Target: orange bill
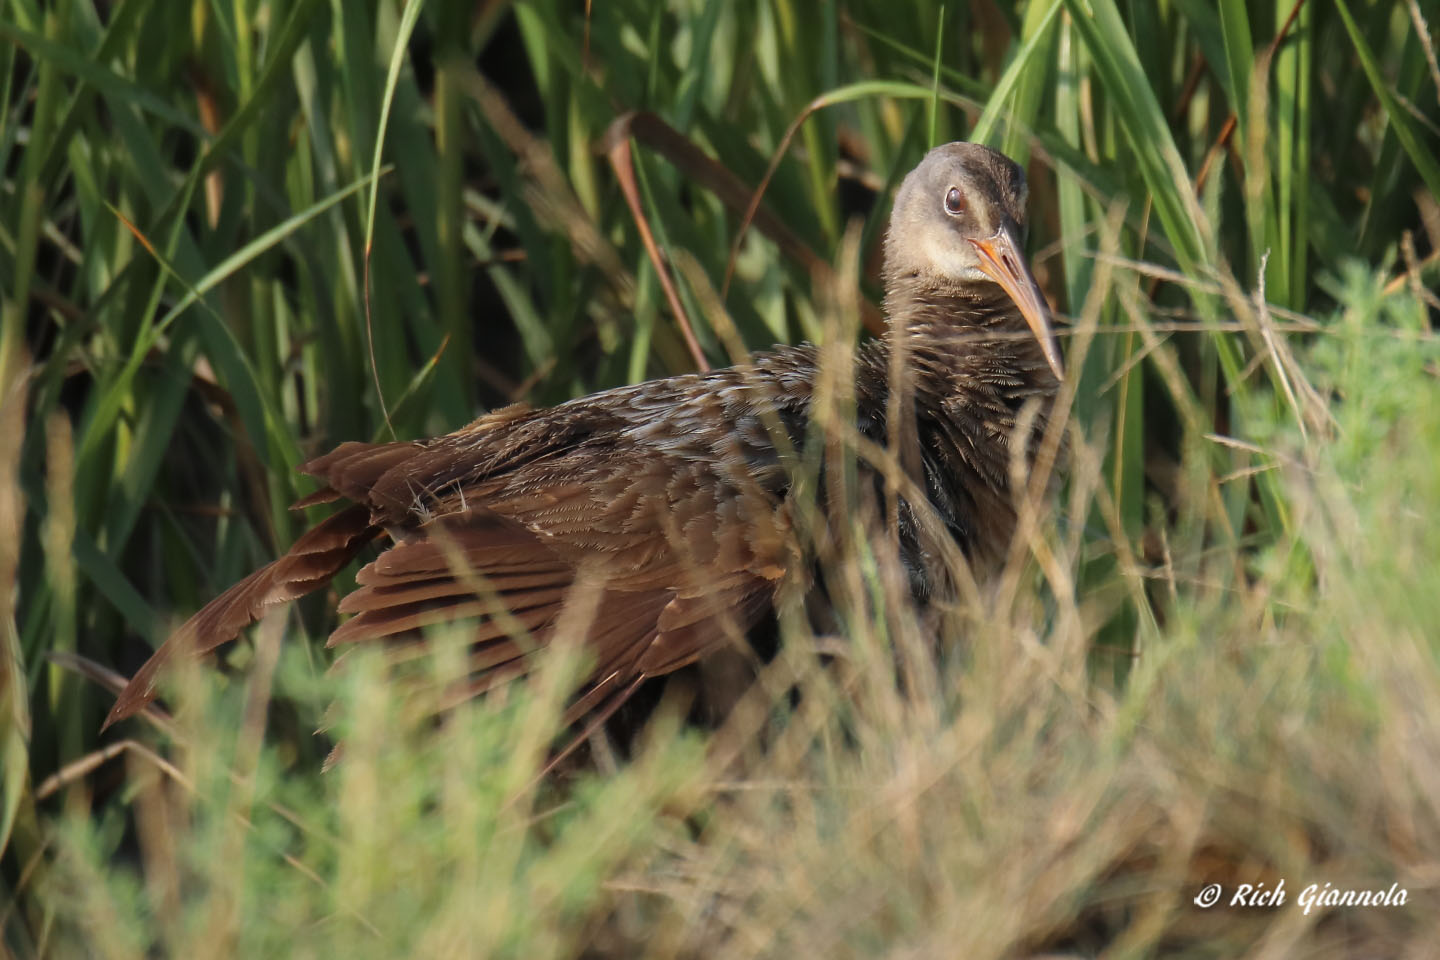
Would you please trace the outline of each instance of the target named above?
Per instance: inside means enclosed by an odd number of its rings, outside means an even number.
[[[988,276],[997,282],[1018,307],[1040,345],[1047,361],[1058,379],[1063,379],[1063,366],[1060,351],[1052,327],[1047,303],[1033,276],[1017,242],[1012,224],[1006,221],[993,236],[985,240],[968,239],[980,256],[980,268]]]

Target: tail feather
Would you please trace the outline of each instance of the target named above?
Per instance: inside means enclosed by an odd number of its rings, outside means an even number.
[[[123,690],[104,722],[103,729],[138,712],[155,697],[155,685],[162,670],[176,654],[202,655],[235,638],[245,627],[258,620],[267,606],[292,600],[323,586],[381,531],[371,523],[369,508],[357,504],[335,514],[299,538],[286,554],[240,581],[206,605],[176,630],[139,670]]]

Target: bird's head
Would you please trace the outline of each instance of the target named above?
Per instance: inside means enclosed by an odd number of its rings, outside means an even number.
[[[1005,155],[979,144],[955,142],[933,148],[903,181],[896,196],[886,241],[885,276],[887,288],[907,287],[939,293],[962,292],[976,299],[988,299],[997,285],[1013,302],[1033,333],[1057,378],[1064,373],[1046,302],[1023,255],[1028,190],[1022,169]]]

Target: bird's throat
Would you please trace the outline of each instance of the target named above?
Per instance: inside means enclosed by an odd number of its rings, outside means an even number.
[[[971,391],[979,383],[990,384],[1004,395],[1023,397],[1053,395],[1058,386],[1041,347],[1015,303],[995,284],[965,284],[945,289],[906,278],[894,278],[885,302],[890,326],[884,338],[888,351],[901,351],[902,365],[917,392],[942,397],[954,391]]]

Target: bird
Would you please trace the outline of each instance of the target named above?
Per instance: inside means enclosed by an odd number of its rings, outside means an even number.
[[[469,673],[449,699],[456,703],[533,669],[536,653],[567,632],[588,654],[589,673],[570,701],[567,721],[615,708],[647,681],[706,658],[773,614],[784,584],[816,559],[801,532],[793,458],[808,438],[822,356],[815,345],[803,344],[757,353],[736,366],[621,386],[539,410],[520,403],[500,408],[449,434],[423,440],[344,443],[298,468],[324,485],[295,508],[338,502],[341,509],[299,537],[287,552],[219,594],[179,627],[126,684],[104,722],[109,727],[152,702],[164,667],[177,656],[198,657],[233,639],[271,607],[315,591],[378,541],[383,549],[356,574],[357,587],[337,603],[346,618],[328,637],[330,647],[381,642],[398,651],[424,647],[427,627],[464,623]],[[1049,306],[1023,254],[1028,190],[1023,169],[1003,154],[980,144],[954,141],[931,149],[897,189],[885,237],[882,274],[887,331],[854,350],[853,412],[857,433],[881,446],[903,440],[905,471],[955,544],[973,560],[1006,548],[1016,524],[1010,465],[1017,424],[1042,424],[1065,373]],[[944,589],[913,505],[902,496],[889,516],[910,591],[923,603]],[[879,468],[861,461],[854,470],[878,492],[886,487]],[[892,404],[891,365],[899,357],[903,404]],[[563,613],[583,592],[587,615],[567,620]],[[1041,415],[1020,416],[1033,402]]]

